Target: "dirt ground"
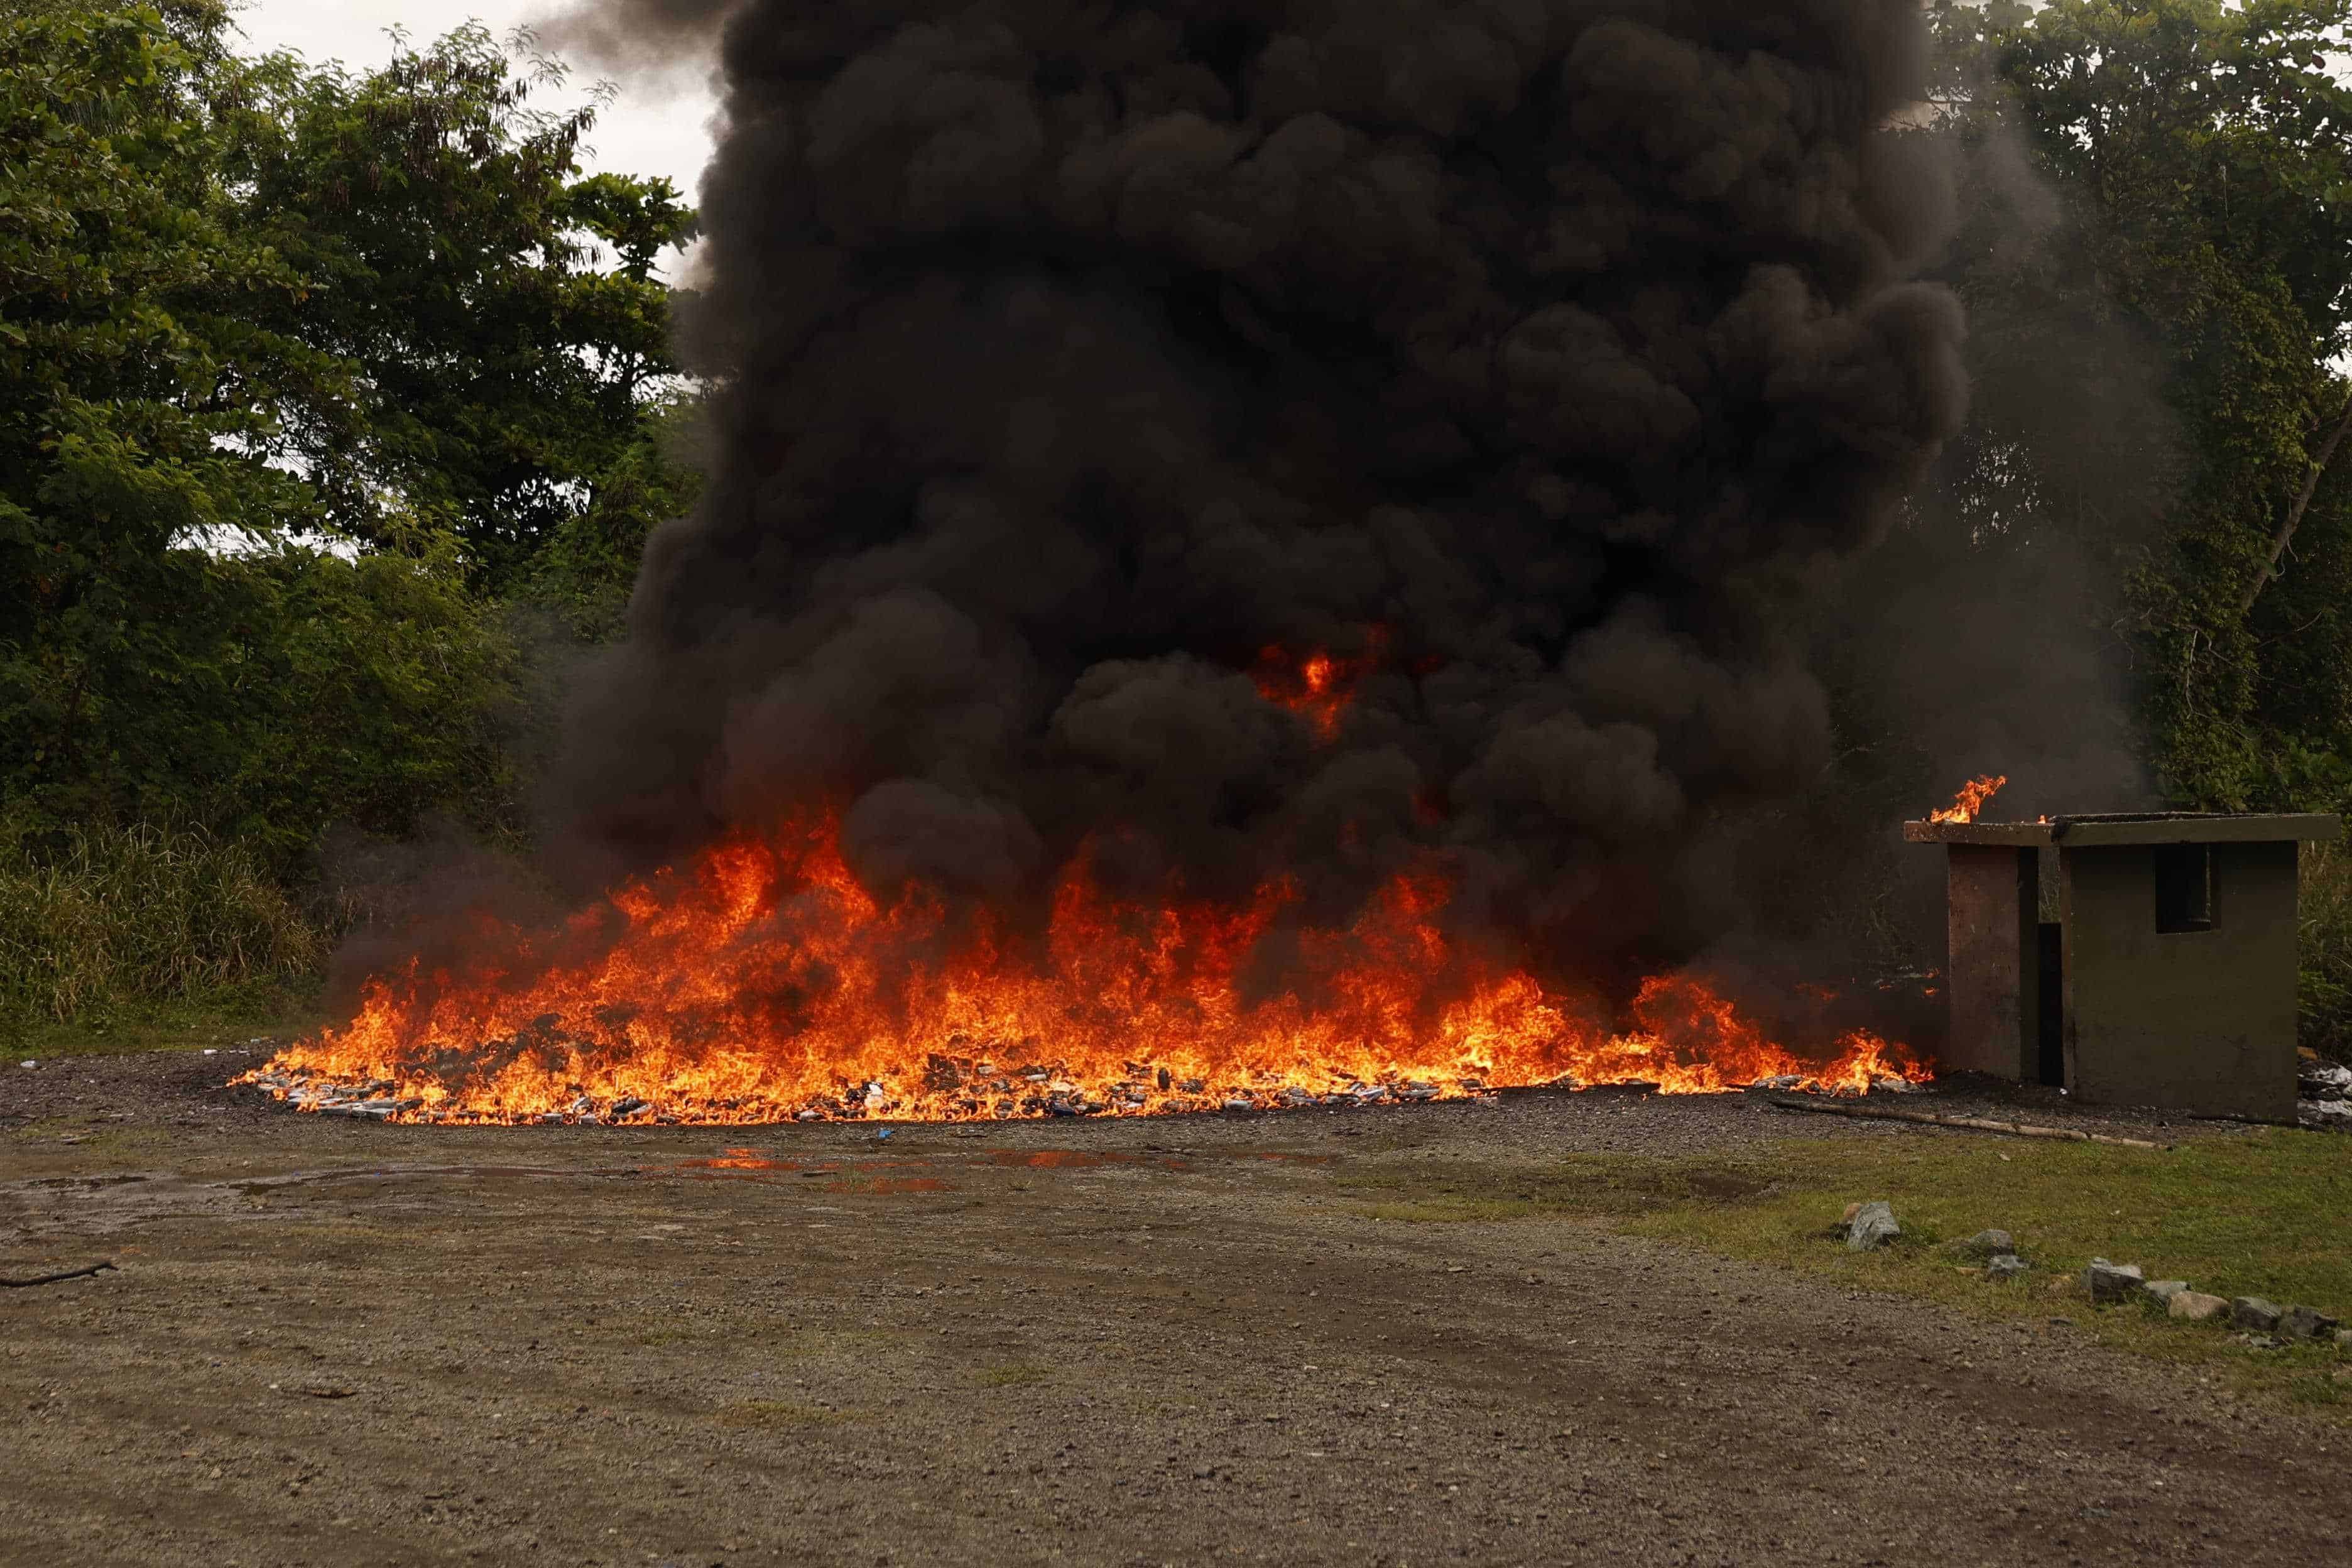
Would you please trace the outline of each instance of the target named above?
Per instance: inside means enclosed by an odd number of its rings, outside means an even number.
[[[433,1130],[297,1117],[218,1086],[246,1061],[227,1053],[68,1059],[0,1079],[0,1276],[115,1260],[112,1273],[0,1295],[1,1563],[13,1564],[729,1563],[2351,1563],[2341,1433],[2231,1401],[2187,1373],[2105,1352],[2061,1323],[2021,1330],[1622,1237],[1580,1220],[1421,1225],[1381,1220],[1351,1182],[1377,1164],[1727,1148],[1791,1137],[1947,1136],[1776,1112],[1752,1101],[1551,1096],[1396,1110],[970,1128],[874,1128]]]

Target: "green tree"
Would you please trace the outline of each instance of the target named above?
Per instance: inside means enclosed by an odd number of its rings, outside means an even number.
[[[263,460],[277,434],[273,407],[297,386],[326,399],[338,370],[299,341],[252,324],[299,292],[301,279],[266,247],[237,232],[224,179],[221,102],[242,86],[220,46],[221,11],[212,5],[102,7],[37,3],[0,20],[0,204],[12,220],[0,229],[0,701],[10,795],[44,795],[55,808],[98,811],[142,787],[135,770],[124,775],[113,739],[124,710],[167,695],[180,675],[166,642],[208,578],[203,557],[174,547],[210,532],[269,537],[310,505],[303,486]]]
[[[690,509],[698,492],[701,474],[679,457],[698,415],[698,404],[679,395],[649,405],[632,440],[593,478],[583,508],[562,521],[537,553],[518,590],[521,599],[555,616],[572,639],[590,643],[612,640],[622,634],[625,610],[647,536],[655,526]]]
[[[225,9],[210,0],[102,5],[27,0],[0,21],[0,834],[12,841],[103,821],[176,821],[251,836],[286,864],[332,818],[395,832],[422,808],[466,801],[495,813],[501,789],[491,738],[508,657],[498,626],[465,590],[452,547],[415,528],[409,554],[345,560],[302,545],[299,537],[335,521],[314,487],[285,465],[307,427],[350,422],[367,404],[348,361],[294,330],[315,279],[249,216],[242,149],[290,66],[239,61],[224,47]]]
[[[2084,561],[2126,587],[2113,606],[2128,634],[2153,762],[2166,792],[2183,804],[2228,808],[2340,801],[2352,785],[2352,486],[2345,479],[2347,387],[2333,367],[2352,343],[2352,98],[2327,63],[2352,11],[2342,0],[2060,0],[2044,7],[1939,5],[1936,16],[1949,113],[1939,132],[1966,151],[1968,221],[1948,272],[1971,309],[1979,411],[1948,467],[1948,521],[1988,548]]]
[[[667,180],[578,174],[576,157],[597,102],[558,115],[534,107],[534,95],[563,79],[551,61],[522,70],[480,26],[467,26],[419,50],[398,42],[387,65],[357,77],[339,68],[275,77],[272,122],[242,149],[252,223],[313,282],[271,325],[354,367],[358,417],[317,416],[299,426],[300,456],[344,530],[374,544],[400,543],[380,515],[383,496],[453,531],[476,584],[506,593],[530,578],[537,552],[593,509],[608,468],[641,478],[647,416],[677,386],[667,344],[669,290],[654,271],[663,252],[692,237],[693,216]]]

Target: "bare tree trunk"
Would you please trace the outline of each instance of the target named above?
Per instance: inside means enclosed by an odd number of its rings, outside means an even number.
[[[2348,402],[2345,413],[2321,447],[2300,490],[2275,537],[2267,563],[2247,590],[2241,606],[2242,614],[2250,612],[2268,583],[2280,575],[2279,566],[2314,497],[2317,486],[2339,444],[2352,428],[2352,402]]]

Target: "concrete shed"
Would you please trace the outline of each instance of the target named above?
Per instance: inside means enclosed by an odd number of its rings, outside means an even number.
[[[2298,846],[2339,836],[2336,816],[2152,813],[2063,816],[2036,823],[1914,822],[1904,826],[1907,841],[1945,844],[1948,858],[1949,956],[1945,978],[1950,1024],[1943,1067],[2063,1087],[2080,1103],[2143,1105],[2290,1123],[2295,1118]]]

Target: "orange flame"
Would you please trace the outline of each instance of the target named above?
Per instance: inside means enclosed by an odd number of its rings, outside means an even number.
[[[1377,660],[1384,639],[1376,627],[1367,654],[1357,658],[1339,658],[1319,647],[1297,658],[1277,644],[1262,648],[1252,673],[1254,684],[1264,700],[1297,714],[1307,722],[1319,742],[1335,741],[1358,684]]]
[[[303,1106],[397,1120],[751,1122],[872,1117],[944,1121],[1444,1100],[1513,1086],[1645,1082],[1675,1093],[1724,1090],[1768,1079],[1844,1091],[1929,1074],[1909,1052],[1864,1031],[1844,1034],[1811,1067],[1693,975],[1659,976],[1641,985],[1623,1029],[1596,1003],[1549,993],[1527,972],[1486,959],[1440,923],[1452,889],[1435,870],[1398,876],[1344,929],[1304,924],[1297,886],[1278,877],[1237,909],[1182,899],[1131,902],[1107,894],[1083,855],[1062,875],[1045,931],[1024,939],[990,914],[956,916],[938,892],[917,887],[885,900],[861,887],[842,860],[828,815],[709,848],[690,868],[635,881],[554,931],[530,931],[480,920],[468,963],[428,972],[417,962],[368,983],[357,1018],[290,1047],[247,1079]],[[1279,948],[1285,984],[1265,984],[1266,954]]]
[[[1963,785],[1951,806],[1931,812],[1929,818],[1930,823],[1963,825],[1972,823],[1997,793],[2008,782],[2007,775],[1984,775]]]

